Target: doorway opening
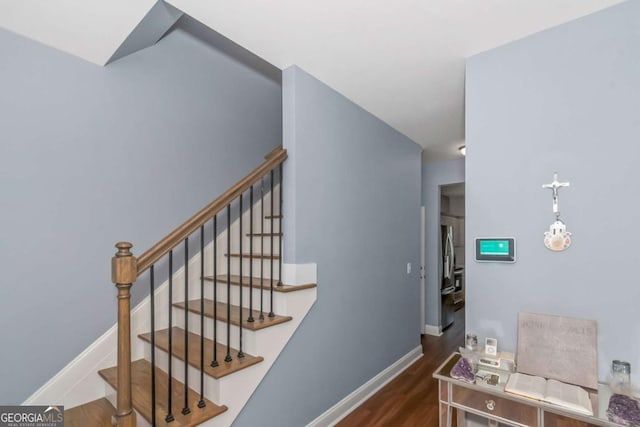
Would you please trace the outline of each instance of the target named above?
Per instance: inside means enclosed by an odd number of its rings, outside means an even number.
[[[460,183],[440,186],[440,221],[439,232],[440,236],[439,265],[440,311],[440,330],[445,331],[452,326],[457,319],[464,318],[465,296],[465,183]]]

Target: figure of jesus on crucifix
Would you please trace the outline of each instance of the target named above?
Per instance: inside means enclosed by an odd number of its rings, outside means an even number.
[[[545,232],[544,243],[547,248],[554,251],[562,251],[568,248],[571,244],[571,233],[567,231],[564,223],[560,220],[559,201],[558,189],[562,187],[567,187],[571,184],[568,182],[559,182],[557,172],[554,172],[554,180],[549,184],[542,185],[543,188],[552,189],[553,205],[553,210],[556,220],[550,227],[549,231]]]
[[[542,185],[543,188],[547,188],[552,190],[553,196],[553,211],[556,217],[556,221],[560,219],[559,205],[558,198],[558,189],[562,187],[567,187],[571,184],[568,182],[558,182],[558,176],[557,172],[554,172],[554,180],[550,184],[546,184]]]

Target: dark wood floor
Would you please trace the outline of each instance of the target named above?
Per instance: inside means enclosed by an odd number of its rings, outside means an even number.
[[[339,423],[338,427],[364,426],[371,427],[415,427],[420,426],[431,427],[438,426],[437,381],[432,378],[432,374],[443,361],[464,342],[464,308],[455,312],[455,320],[452,326],[446,330],[441,337],[423,336],[422,341],[424,356],[360,406]]]

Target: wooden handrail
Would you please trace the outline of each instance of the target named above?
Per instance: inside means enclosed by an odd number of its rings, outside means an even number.
[[[220,196],[202,209],[140,256],[137,261],[137,270],[138,276],[145,271],[167,253],[237,198],[269,172],[281,164],[287,157],[287,151],[280,146],[266,156],[266,161],[242,179]]]
[[[277,155],[282,149],[282,146],[278,146],[266,155],[265,155],[264,159],[266,160],[270,160],[273,156]]]

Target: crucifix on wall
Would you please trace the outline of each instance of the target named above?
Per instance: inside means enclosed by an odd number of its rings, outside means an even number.
[[[560,182],[558,179],[558,173],[554,171],[554,178],[551,183],[542,185],[543,188],[552,190],[553,208],[553,212],[555,216],[555,222],[551,224],[549,231],[544,232],[544,243],[547,248],[554,251],[562,251],[568,248],[571,244],[571,233],[566,230],[566,226],[560,218],[559,203],[559,189],[563,187],[567,187],[571,184],[568,182]]]

